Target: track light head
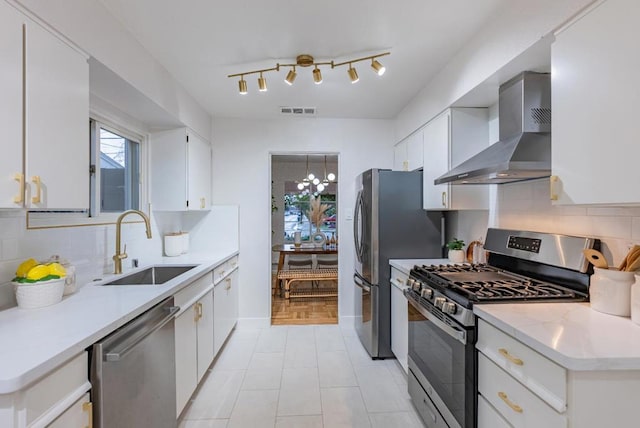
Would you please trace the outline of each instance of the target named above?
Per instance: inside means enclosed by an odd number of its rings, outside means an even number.
[[[262,75],[262,73],[260,73],[260,77],[258,79],[258,84],[259,90],[260,92],[264,92],[267,91],[267,85],[266,80]]]
[[[383,65],[374,58],[372,58],[372,61],[371,66],[376,73],[380,76],[381,76],[385,73],[386,69]]]
[[[355,68],[352,67],[351,64],[349,65],[348,74],[352,84],[355,83],[359,82],[359,78]]]
[[[297,75],[297,74],[295,71],[295,67],[293,67],[288,73],[285,79],[285,83],[289,84],[287,85],[292,85]]]
[[[323,80],[321,72],[317,67],[312,72],[315,85],[316,84],[321,84]]]
[[[239,82],[239,93],[243,95],[246,94],[247,94],[248,90],[247,89],[247,84],[245,80],[244,80],[242,76],[241,79]]]

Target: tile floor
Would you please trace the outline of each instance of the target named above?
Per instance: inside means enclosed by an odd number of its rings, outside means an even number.
[[[423,426],[409,399],[404,373],[395,360],[372,360],[361,345],[354,330],[334,325],[275,326],[265,329],[235,329],[183,415],[180,428],[237,427],[261,428],[266,427],[287,428],[324,427],[419,428]]]

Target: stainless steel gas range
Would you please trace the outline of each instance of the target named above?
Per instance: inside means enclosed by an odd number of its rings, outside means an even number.
[[[485,248],[489,253],[487,264],[414,266],[408,281],[409,288],[404,292],[409,302],[409,394],[428,428],[472,428],[477,426],[477,356],[475,348],[477,329],[476,319],[473,313],[473,304],[512,302],[584,301],[588,299],[589,265],[582,253],[583,248],[599,248],[599,241],[590,238],[503,229],[488,229]]]

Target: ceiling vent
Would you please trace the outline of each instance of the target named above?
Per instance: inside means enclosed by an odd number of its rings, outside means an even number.
[[[293,116],[300,116],[298,117],[307,116],[316,116],[316,107],[297,107],[285,106],[280,108],[280,112],[282,115]]]

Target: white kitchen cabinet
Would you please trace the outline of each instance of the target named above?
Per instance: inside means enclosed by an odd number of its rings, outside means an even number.
[[[85,209],[89,207],[89,70],[86,56],[79,52],[39,25],[2,2],[0,15],[2,38],[0,42],[0,58],[2,65],[0,112],[4,141],[1,165],[6,174],[0,186],[0,208],[58,209],[62,208]],[[23,89],[25,102],[23,106]]]
[[[394,146],[394,170],[405,171],[413,171],[423,167],[423,131],[420,129],[409,136]]]
[[[239,289],[239,274],[238,269],[234,269],[229,275],[215,285],[214,294],[214,353],[217,355],[224,343],[236,324],[238,317]]]
[[[162,211],[209,210],[211,203],[211,147],[209,143],[190,130],[182,128],[151,134],[150,141],[152,176],[151,182],[152,190],[151,198],[153,209]]]
[[[640,168],[638,168],[640,123],[637,119],[637,107],[640,100],[640,89],[633,83],[640,67],[640,53],[637,48],[637,41],[640,37],[640,3],[635,0],[608,0],[598,4],[591,10],[557,33],[552,48],[552,179],[551,197],[555,204],[640,204],[640,191],[636,185],[640,180]]]
[[[408,303],[403,293],[402,288],[406,287],[408,275],[392,266],[391,269],[391,348],[398,361],[406,373],[408,372]]]
[[[605,426],[637,426],[637,398],[640,394],[640,370],[591,370],[579,371],[566,369],[508,334],[479,318],[478,325],[478,398],[478,428],[492,428],[505,426],[526,427],[599,428]]]
[[[214,358],[213,347],[214,334],[213,325],[213,279],[211,271],[178,292],[174,297],[175,304],[186,309],[182,310],[175,320],[176,386],[176,406],[177,416],[181,413]]]
[[[78,427],[91,426],[87,423],[91,414],[91,403],[87,394],[91,387],[88,378],[88,352],[81,352],[42,377],[37,381],[24,389],[10,394],[0,394],[0,426],[15,428],[52,426],[57,427]],[[66,421],[73,421],[72,425]],[[82,421],[76,425],[75,421]]]
[[[469,210],[488,209],[489,197],[489,185],[459,185],[445,184],[435,185],[434,180],[479,152],[489,146],[488,109],[484,108],[450,108],[426,124],[424,128],[423,171],[423,209],[428,210]]]
[[[19,208],[23,206],[24,191],[22,193],[20,184],[24,177],[22,165],[23,153],[22,122],[23,118],[22,105],[23,69],[22,65],[23,21],[21,15],[5,2],[0,2],[0,67],[2,74],[0,81],[0,92],[2,96],[0,100],[0,129],[2,129],[3,151],[0,157],[0,171],[3,171],[3,176],[0,182],[0,208]]]

